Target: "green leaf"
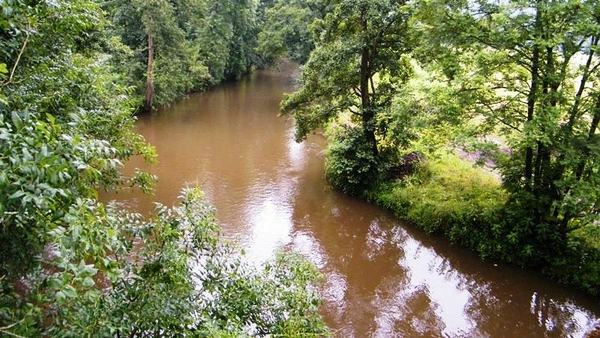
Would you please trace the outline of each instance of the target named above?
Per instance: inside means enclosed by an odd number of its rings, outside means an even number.
[[[56,294],[56,298],[58,303],[63,303],[65,301],[66,297],[65,293],[62,291],[58,291]]]
[[[72,286],[71,285],[67,285],[63,288],[62,292],[63,291],[65,296],[71,298],[71,299],[75,299],[77,297],[77,293],[76,289]]]
[[[18,129],[19,129],[23,126],[23,122],[21,118],[17,112],[13,111],[11,114],[11,118],[15,127]]]
[[[95,284],[94,279],[90,277],[86,277],[83,282],[84,287],[89,288],[93,287]]]
[[[9,196],[9,199],[18,199],[25,195],[26,193],[24,191],[18,190],[20,191],[17,191]]]
[[[3,15],[5,18],[9,18],[12,14],[13,12],[13,8],[9,6],[7,6],[2,8]]]
[[[79,225],[74,225],[72,228],[72,237],[73,241],[77,242],[83,230],[83,227]]]

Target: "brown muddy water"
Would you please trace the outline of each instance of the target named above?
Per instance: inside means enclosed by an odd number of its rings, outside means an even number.
[[[138,193],[123,192],[108,196],[122,201],[136,211],[148,215],[155,201],[172,206],[184,185],[200,185],[217,211],[225,237],[237,240],[246,251],[249,260],[259,263],[269,259],[279,247],[295,248],[317,265],[326,276],[322,291],[326,302],[321,311],[336,337],[581,337],[600,316],[600,306],[596,300],[551,282],[535,273],[482,261],[471,253],[450,246],[443,240],[423,233],[403,223],[384,210],[332,190],[324,179],[323,137],[317,135],[300,144],[293,142],[293,121],[278,116],[278,106],[283,93],[293,91],[298,69],[294,64],[284,64],[277,70],[259,71],[233,84],[224,85],[209,92],[196,94],[152,115],[140,116],[136,128],[158,150],[159,164],[149,168],[135,158],[125,170],[136,167],[145,168],[159,177],[154,198]]]

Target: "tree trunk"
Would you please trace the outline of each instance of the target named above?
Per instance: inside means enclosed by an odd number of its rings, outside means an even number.
[[[594,58],[595,49],[591,48],[585,66],[583,74],[581,78],[578,90],[575,96],[574,102],[570,112],[569,119],[567,125],[568,131],[567,129],[568,134],[567,136],[571,137],[571,133],[579,112],[579,106],[581,103],[582,96],[588,80],[591,64]],[[597,46],[599,41],[598,37],[595,36],[591,38],[591,47]]]
[[[371,77],[371,54],[369,49],[367,46],[363,46],[361,54],[360,75],[361,110],[362,114],[363,132],[367,142],[371,144],[372,149],[374,156],[378,156],[378,151],[375,133],[375,114],[373,111],[371,104],[371,100],[369,86],[369,81]],[[368,28],[366,19],[361,14],[361,24],[363,31],[367,31]]]
[[[150,34],[148,37],[148,57],[147,70],[146,93],[146,98],[144,110],[149,113],[152,107],[153,94],[154,90],[154,72],[153,68],[154,60],[154,47],[153,38]]]
[[[551,188],[548,187],[553,184],[550,172],[550,152],[552,148],[552,144],[546,145],[542,142],[538,140],[537,145],[537,152],[535,162],[533,182],[534,180],[534,192],[538,192],[545,195],[552,194]],[[542,91],[545,102],[549,101],[549,103],[542,103],[543,110],[542,113],[545,118],[548,107],[555,108],[557,104],[557,90],[560,84],[556,79],[554,60],[554,53],[552,47],[546,47],[546,67],[542,83]],[[540,130],[542,134],[548,133],[542,125]],[[549,204],[547,207],[550,208]]]
[[[527,123],[533,120],[538,88],[539,77],[540,51],[539,43],[535,42],[534,43],[532,54],[532,65],[531,70],[532,78],[530,91],[528,95],[527,106]],[[531,189],[531,181],[533,174],[533,147],[529,145],[526,149],[525,165],[524,170],[524,177],[527,191]],[[536,17],[534,38],[538,37],[541,29],[541,17],[540,0],[537,0],[538,5],[536,9]]]
[[[587,140],[588,145],[592,142],[599,124],[600,122],[600,95],[599,95],[596,102],[594,109],[594,116],[589,129]],[[575,173],[577,178],[575,179],[580,180],[583,174],[585,167],[585,159],[581,159]],[[588,149],[584,149],[584,154],[588,153]]]

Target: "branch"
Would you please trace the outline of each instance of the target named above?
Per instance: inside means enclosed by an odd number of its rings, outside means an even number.
[[[375,97],[376,93],[376,91],[373,80],[373,76],[370,76],[369,79],[370,84],[372,92],[371,96],[374,97]]]
[[[388,30],[396,21],[399,18],[396,16],[389,22],[387,24],[383,29],[379,31],[376,37],[374,42],[374,46],[377,46],[382,40],[384,35]]]
[[[15,326],[24,321],[26,319],[24,318],[19,321],[4,327],[0,327],[0,333],[8,335],[13,337],[22,338],[26,338],[23,336],[21,336],[10,332],[5,330],[7,330],[10,329]]]
[[[598,68],[599,66],[600,68],[600,63],[599,63],[595,65],[591,68],[589,73],[591,73],[595,72]]]
[[[0,332],[7,335],[14,337],[21,338],[26,338],[23,336],[12,333],[11,332],[0,329]]]
[[[353,107],[348,107],[347,109],[353,114],[358,116],[362,116],[362,114],[357,111],[353,109],[351,108]]]
[[[28,43],[28,42],[30,35],[29,31],[31,29],[29,21],[28,21],[27,25],[27,29],[25,31],[26,37],[17,57],[17,59],[11,70],[10,75],[7,81],[0,86],[4,87],[8,85],[12,82],[12,81],[18,65],[22,56],[23,53]]]
[[[521,132],[521,128],[520,130],[518,127],[511,124],[506,121],[500,117],[499,117],[494,114],[497,109],[486,103],[483,103],[484,106],[490,110],[491,114],[490,115],[486,115],[488,116],[495,120],[512,129],[518,132]]]

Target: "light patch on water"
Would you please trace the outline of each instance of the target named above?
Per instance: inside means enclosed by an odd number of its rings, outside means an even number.
[[[443,259],[438,256],[433,250],[424,247],[418,242],[411,238],[407,238],[403,244],[403,248],[405,252],[404,258],[398,263],[408,271],[410,271],[409,280],[404,291],[409,293],[421,290],[426,293],[431,303],[430,307],[441,320],[444,323],[443,334],[447,336],[455,336],[462,333],[472,331],[473,325],[465,314],[467,305],[472,295],[462,287],[462,279],[452,272],[446,273],[439,273],[440,270],[445,270]]]
[[[276,201],[276,195],[271,195],[254,201],[246,206],[246,214],[251,232],[249,238],[246,238],[243,243],[246,250],[247,256],[252,261],[259,264],[271,259],[278,248],[285,245],[291,241],[291,233],[293,225],[292,220],[293,209],[289,204]]]
[[[388,231],[384,230],[381,226],[378,219],[375,219],[370,222],[369,226],[369,230],[366,239],[367,249],[364,254],[370,262],[371,261],[375,260],[376,257],[384,252],[386,247],[388,247],[388,239],[389,235]]]
[[[332,315],[339,321],[346,311],[346,295],[348,287],[346,277],[337,271],[333,271],[326,274],[326,281],[323,290],[323,297],[326,302],[326,306],[329,310],[331,315]]]
[[[289,128],[288,132],[287,145],[288,149],[287,154],[289,158],[289,168],[293,171],[299,172],[303,169],[306,163],[307,157],[306,146],[306,142],[297,143],[294,139],[295,128]]]
[[[531,297],[530,308],[530,312],[537,317],[539,326],[544,328],[546,331],[551,332],[555,330],[560,326],[566,325],[570,326],[568,331],[573,333],[570,336],[575,337],[583,336],[589,328],[593,326],[594,320],[587,314],[571,302],[559,303],[542,295],[535,291]]]
[[[247,259],[259,265],[273,258],[276,251],[286,245],[292,242],[294,201],[298,185],[298,179],[297,175],[306,165],[305,143],[296,143],[293,139],[294,128],[290,127],[287,133],[288,137],[286,157],[277,164],[282,168],[278,172],[276,178],[257,174],[257,178],[249,188],[247,195],[250,199],[244,203],[246,227],[250,233],[241,243],[245,247]],[[310,241],[305,239],[307,246]]]
[[[302,231],[295,233],[293,241],[293,250],[299,253],[309,261],[314,264],[317,268],[322,269],[326,266],[326,258],[321,247],[312,234],[309,234]]]

